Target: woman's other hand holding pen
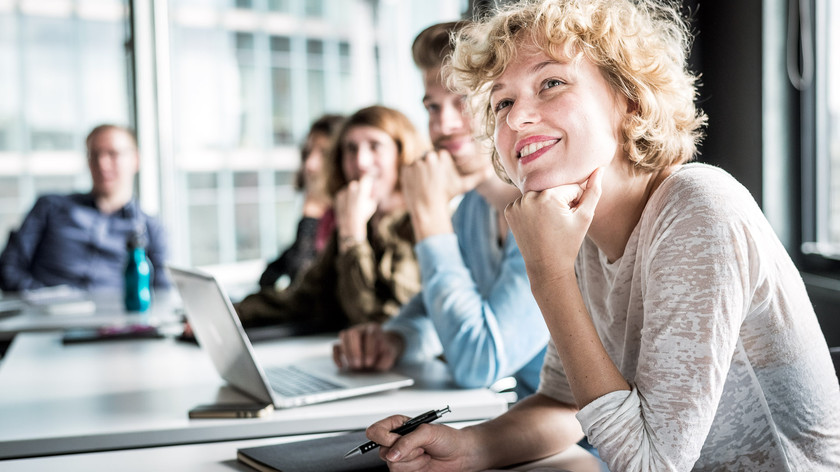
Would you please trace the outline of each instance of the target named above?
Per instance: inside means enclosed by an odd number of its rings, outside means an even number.
[[[387,462],[391,471],[402,472],[425,470],[444,471],[468,471],[494,469],[553,455],[572,446],[584,436],[580,424],[575,418],[576,408],[538,393],[521,400],[506,413],[488,421],[458,429],[439,424],[422,424],[415,431],[402,435],[392,432],[408,419],[404,416],[392,416],[371,425],[366,431],[366,437],[380,445],[379,456]]]
[[[343,330],[339,334],[339,340],[333,347],[333,359],[338,367],[356,370],[378,370],[382,371],[390,369],[394,365],[404,349],[404,343],[401,335],[388,331],[384,331],[379,323],[366,323]]]
[[[388,463],[389,471],[402,472],[425,470],[446,471],[462,471],[475,469],[475,464],[467,454],[477,449],[470,444],[468,432],[437,424],[422,424],[414,431],[403,436],[392,431],[406,422],[409,418],[402,415],[396,415],[384,419],[368,427],[366,431],[367,437],[380,445],[379,456]]]

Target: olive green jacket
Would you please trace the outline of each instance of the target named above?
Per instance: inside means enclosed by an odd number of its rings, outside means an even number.
[[[413,251],[414,239],[409,214],[401,212],[368,225],[368,240],[351,247],[341,255],[338,250],[337,231],[334,231],[329,242],[313,264],[288,288],[281,291],[266,287],[248,296],[235,307],[244,326],[260,326],[292,322],[303,324],[311,331],[336,331],[347,326],[370,321],[382,322],[398,313],[402,305],[419,292],[421,286],[419,268]]]

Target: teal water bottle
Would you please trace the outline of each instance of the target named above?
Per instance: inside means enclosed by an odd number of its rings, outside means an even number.
[[[133,312],[145,312],[151,304],[151,285],[152,269],[151,264],[146,254],[146,239],[143,232],[135,231],[127,242],[128,256],[124,277],[125,281],[125,310]]]

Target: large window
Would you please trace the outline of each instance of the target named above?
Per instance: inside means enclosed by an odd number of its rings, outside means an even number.
[[[342,15],[339,5],[356,4],[355,15],[368,15],[372,24],[374,11],[367,2],[314,0],[289,2],[170,0],[171,56],[174,160],[177,181],[186,185],[176,188],[179,216],[190,224],[183,232],[180,258],[190,265],[223,264],[272,257],[293,238],[299,213],[298,198],[290,182],[299,164],[298,145],[311,121],[325,113],[348,113],[367,104],[352,98],[373,95],[376,85],[374,70],[349,70],[346,56],[359,40],[352,15]],[[346,94],[354,80],[369,87],[368,93]]]
[[[90,182],[84,151],[84,137],[93,126],[106,122],[130,124],[130,99],[127,75],[130,61],[125,46],[127,36],[127,0],[20,0],[16,1],[0,1],[0,236],[0,245],[4,245],[9,230],[18,226],[38,195],[45,193],[60,193],[89,190]]]
[[[813,31],[813,43],[802,49],[806,57],[803,61],[802,70],[804,77],[805,102],[803,120],[803,137],[806,143],[803,220],[804,224],[804,252],[818,255],[831,259],[840,260],[840,86],[840,32],[837,27],[840,22],[840,4],[832,0],[817,0],[808,4],[812,9],[814,25]],[[814,63],[806,63],[812,54]],[[803,31],[811,33],[806,26]]]
[[[106,122],[137,127],[143,160],[137,193],[144,208],[162,219],[170,237],[170,260],[181,265],[224,265],[272,258],[293,239],[300,212],[300,196],[292,184],[299,164],[298,148],[311,122],[324,113],[348,113],[377,102],[403,110],[423,131],[422,82],[411,61],[410,48],[414,35],[429,24],[458,18],[468,6],[466,0],[169,0],[143,1],[113,0],[0,0],[0,247],[9,231],[19,225],[39,194],[89,191],[90,182],[84,154],[84,138],[92,127]]]

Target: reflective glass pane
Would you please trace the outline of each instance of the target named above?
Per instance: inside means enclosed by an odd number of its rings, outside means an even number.
[[[289,37],[281,36],[272,36],[270,39],[270,50],[273,52],[283,52],[287,53],[291,51],[291,41]]]
[[[203,151],[210,149],[232,149],[238,144],[240,133],[240,79],[236,51],[230,34],[222,30],[186,27],[176,29],[173,39],[173,101],[176,149],[185,152],[175,156],[181,165],[191,165],[190,159],[201,157]]]
[[[187,191],[187,209],[189,224],[188,228],[190,257],[191,264],[196,265],[215,264],[219,262],[219,250],[220,246],[219,227],[218,194],[219,178],[216,173],[208,172],[191,172],[186,175]]]
[[[324,87],[325,73],[321,70],[311,70],[307,72],[308,86],[308,108],[310,115],[314,117],[321,116],[325,111],[325,91]]]
[[[38,176],[33,179],[33,184],[35,188],[35,193],[39,195],[47,193],[73,193],[75,187],[73,179],[65,176]]]
[[[239,261],[261,258],[260,247],[259,203],[237,203],[235,209],[236,252],[236,260]]]
[[[294,143],[294,139],[292,126],[291,73],[290,69],[273,68],[271,76],[272,82],[273,140],[275,145],[290,144]]]
[[[305,0],[305,15],[313,17],[324,17],[324,0]]]
[[[190,255],[191,264],[199,266],[204,265],[215,264],[219,262],[219,250],[220,246],[219,235],[218,209],[216,205],[190,205],[189,212]]]
[[[296,178],[296,173],[287,171],[275,172],[275,185],[280,186],[293,186]]]
[[[824,126],[827,132],[825,147],[829,163],[830,175],[829,191],[830,195],[829,221],[829,241],[840,251],[840,86],[840,32],[837,27],[840,22],[840,4],[835,1],[826,1],[826,7],[827,11],[826,46],[827,71],[826,84],[827,99]]]
[[[82,99],[80,103],[87,127],[91,129],[98,124],[106,123],[127,124],[126,118],[129,114],[128,101],[129,92],[125,69],[122,65],[130,61],[123,45],[126,39],[126,34],[122,23],[111,21],[79,21],[79,36],[81,44],[81,76]]]
[[[75,24],[71,19],[38,17],[22,17],[24,75],[26,79],[23,97],[26,118],[29,130],[29,144],[32,150],[62,150],[79,149],[75,134],[80,115],[77,99],[78,95],[77,91],[81,86],[77,79],[76,72],[79,66],[77,53],[79,49],[77,41]]]
[[[277,248],[284,248],[289,245],[290,241],[293,241],[297,230],[297,226],[300,216],[300,209],[298,204],[293,200],[282,200],[278,199],[276,206],[277,223],[277,233],[275,239]]]
[[[0,199],[16,198],[18,194],[19,190],[18,179],[14,177],[7,177],[3,176],[5,177],[0,177]]]
[[[0,151],[16,149],[20,149],[19,130],[20,95],[19,82],[17,28],[18,23],[11,14],[0,14],[0,64],[4,65],[0,70]]]
[[[259,174],[256,172],[236,172],[233,176],[234,182],[234,186],[236,189],[249,188],[257,188],[259,185]]]
[[[19,179],[15,176],[0,176],[0,239],[0,247],[4,247],[6,243],[6,239],[9,232],[19,227],[24,215],[19,212],[20,202],[20,196]]]
[[[268,0],[268,9],[272,11],[280,12],[285,13],[289,13],[290,9],[290,0]]]
[[[260,235],[259,176],[258,172],[234,172],[233,178],[235,205],[236,251],[236,260],[260,259]]]
[[[216,174],[207,172],[195,172],[188,174],[187,179],[189,189],[215,189],[218,185],[218,177]]]
[[[257,89],[257,85],[256,69],[252,66],[241,65],[239,68],[240,88],[240,99],[241,107],[239,112],[240,116],[238,127],[239,131],[238,142],[239,147],[251,148],[259,146],[261,135],[259,124],[261,120],[259,115],[262,110],[260,106],[260,98]]]
[[[310,67],[314,65],[317,66],[322,66],[322,59],[324,47],[324,44],[322,40],[308,40],[306,44],[307,46],[307,53],[311,56],[315,56],[310,58]]]

